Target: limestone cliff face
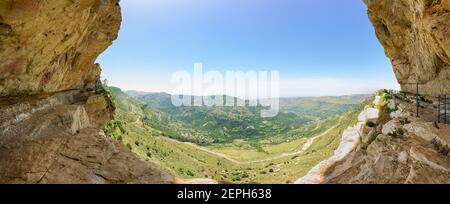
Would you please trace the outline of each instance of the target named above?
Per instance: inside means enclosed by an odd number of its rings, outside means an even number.
[[[450,156],[449,152],[450,142],[450,125],[427,122],[426,118],[417,118],[413,115],[415,106],[410,100],[415,96],[391,95],[385,95],[383,100],[374,100],[383,102],[378,104],[375,117],[366,117],[366,113],[373,108],[367,107],[360,115],[358,124],[344,132],[341,144],[332,157],[322,162],[315,167],[304,177],[299,179],[297,183],[307,183],[311,184],[324,183],[374,183],[379,184],[392,183],[396,184],[403,183],[409,184],[420,183],[450,183]],[[421,110],[424,115],[434,112],[433,104],[424,102]],[[364,121],[371,121],[370,125]]]
[[[419,82],[421,91],[431,94],[435,94],[441,92],[450,92],[450,0],[365,0],[368,10],[369,17],[375,28],[377,36],[384,47],[386,55],[391,59],[396,76],[404,91],[415,92],[415,83]]]
[[[300,179],[298,183],[450,183],[450,125],[433,123],[436,118],[436,108],[434,103],[423,101],[420,108],[421,118],[415,117],[415,111],[414,97],[401,95],[387,96],[387,104],[379,107],[379,117],[369,125],[363,125],[359,127],[359,142],[337,160],[325,161],[316,167],[305,177]],[[391,59],[394,71],[403,91],[415,93],[417,82],[422,93],[433,95],[439,93],[450,91],[450,0],[364,0],[368,8],[368,15],[375,28],[377,36],[384,47],[387,56]]]
[[[0,183],[170,183],[174,181],[171,176],[140,160],[120,143],[110,141],[103,132],[103,127],[111,118],[114,110],[108,97],[99,84],[100,68],[95,62],[97,56],[107,48],[117,36],[121,21],[121,15],[118,0],[0,0]]]
[[[100,70],[99,66],[94,63],[98,55],[108,47],[117,36],[121,20],[120,9],[117,0],[80,0],[76,1],[62,0],[56,1],[32,0],[0,0],[0,60],[0,96],[8,95],[49,93],[72,89],[91,89],[95,81],[99,78]]]

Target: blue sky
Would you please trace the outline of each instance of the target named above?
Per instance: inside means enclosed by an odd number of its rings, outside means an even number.
[[[118,40],[104,53],[98,58],[103,70],[102,77],[107,78],[110,84],[129,90],[156,92],[162,91],[170,92],[170,77],[177,70],[193,71],[194,63],[203,63],[204,69],[221,71],[232,70],[276,70],[280,72],[281,83],[280,92],[284,97],[303,96],[339,95],[370,92],[380,88],[398,88],[389,60],[385,57],[383,49],[376,38],[373,28],[368,19],[365,4],[360,0],[346,0],[342,1],[330,0],[121,0],[123,21]]]

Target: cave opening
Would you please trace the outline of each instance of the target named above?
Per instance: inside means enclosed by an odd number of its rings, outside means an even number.
[[[216,2],[198,1],[188,3],[153,1],[146,3],[135,1],[121,2],[123,19],[118,39],[98,60],[103,69],[102,76],[113,94],[129,97],[116,97],[118,106],[117,117],[109,126],[111,137],[123,141],[127,147],[145,160],[157,162],[178,176],[197,182],[214,182],[209,180],[239,182],[264,182],[291,183],[301,176],[294,164],[303,163],[315,155],[323,154],[312,163],[323,161],[339,144],[342,129],[348,122],[347,118],[354,117],[360,110],[359,104],[379,88],[397,88],[398,84],[392,74],[390,62],[383,54],[383,49],[376,38],[374,30],[367,16],[365,5],[361,2],[347,2],[343,4],[327,0],[313,2],[301,1],[283,1],[278,4],[250,1],[220,1]],[[256,69],[280,71],[281,112],[275,118],[258,119],[252,108],[233,109],[217,107],[186,107],[178,108],[171,105],[171,77],[174,72],[185,70],[189,73],[201,62],[205,71],[213,71],[217,74],[236,69],[245,73]],[[190,92],[194,101],[204,93]],[[217,91],[216,95],[236,96]],[[313,166],[305,164],[304,173]],[[330,100],[342,101],[334,105]],[[240,101],[238,96],[232,101]],[[320,144],[330,144],[326,148]],[[316,103],[312,107],[307,103]],[[197,161],[203,165],[194,165]]]

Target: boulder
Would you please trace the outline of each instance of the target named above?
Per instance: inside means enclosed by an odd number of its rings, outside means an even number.
[[[379,117],[379,110],[376,108],[374,108],[366,107],[363,112],[362,111],[358,117],[358,121],[361,122],[365,123],[369,121],[373,123],[377,123],[377,121]]]
[[[422,122],[413,122],[409,124],[407,124],[404,126],[405,130],[412,134],[421,138],[429,142],[432,142],[435,138],[439,137],[438,136],[433,129],[434,129],[432,126]]]
[[[385,135],[396,135],[398,130],[402,128],[402,124],[397,120],[392,120],[387,123],[383,125],[382,130],[382,134]]]

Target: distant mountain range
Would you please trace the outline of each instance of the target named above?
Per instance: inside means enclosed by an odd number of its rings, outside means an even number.
[[[124,92],[118,88],[114,87],[105,87],[111,93],[116,104],[118,119],[124,122],[138,122],[163,132],[165,136],[182,141],[187,141],[199,144],[224,143],[229,143],[236,139],[243,139],[250,140],[261,139],[288,133],[289,132],[332,116],[338,115],[351,110],[357,106],[370,95],[357,95],[333,97],[280,98],[280,112],[276,117],[270,118],[264,118],[260,117],[260,112],[262,107],[197,107],[177,107],[172,104],[171,99],[171,95],[166,93],[149,93],[134,91],[128,91]],[[240,100],[236,98],[228,96],[223,96],[229,99]]]

